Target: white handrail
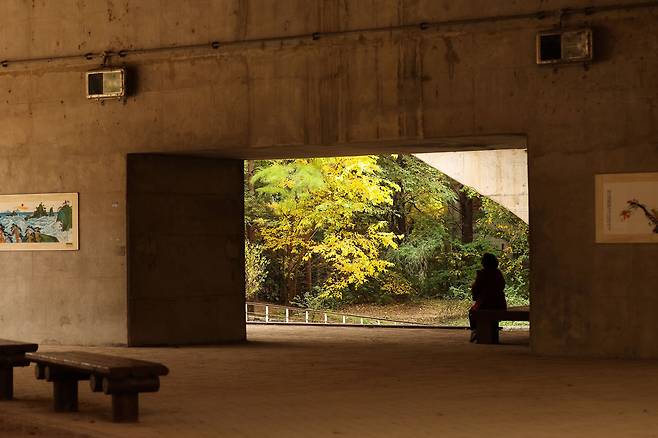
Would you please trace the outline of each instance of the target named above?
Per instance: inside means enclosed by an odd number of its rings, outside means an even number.
[[[309,324],[327,324],[360,325],[362,326],[371,325],[425,326],[429,324],[408,321],[404,321],[361,315],[357,315],[319,310],[299,308],[266,303],[247,302],[245,305],[245,318],[247,322],[284,323]],[[312,318],[313,314],[321,315],[321,322],[317,321]],[[264,309],[264,314],[256,311],[257,306]],[[294,314],[301,315],[302,311],[304,315],[303,319],[299,317],[296,320]],[[330,322],[330,316],[339,320],[335,322]],[[272,311],[276,309],[276,313]]]

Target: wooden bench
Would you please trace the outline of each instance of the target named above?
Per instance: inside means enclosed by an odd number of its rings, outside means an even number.
[[[25,354],[29,352],[35,352],[38,348],[37,344],[0,339],[0,400],[13,400],[13,368],[28,366],[30,362],[26,358]]]
[[[495,344],[499,343],[499,327],[498,325],[500,321],[529,321],[530,312],[529,307],[512,307],[505,310],[479,310],[474,313],[475,322],[477,337],[477,343],[484,344]]]
[[[155,392],[159,390],[159,376],[167,375],[170,370],[162,364],[94,353],[70,351],[70,352],[32,353],[26,355],[28,359],[36,364],[36,377],[53,383],[54,409],[57,412],[78,411],[78,380],[89,380],[92,391],[105,393],[112,396],[112,417],[114,422],[138,422],[138,393],[143,392]]]

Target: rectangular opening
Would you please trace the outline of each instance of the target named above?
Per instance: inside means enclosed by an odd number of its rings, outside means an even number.
[[[538,35],[538,56],[537,63],[550,63],[559,62],[562,58],[562,52],[561,33],[552,33],[550,34],[542,34]]]
[[[472,305],[471,290],[484,253],[490,252],[499,258],[506,283],[505,294],[508,307],[529,306],[529,257],[527,213],[527,153],[522,149],[405,153],[270,160],[248,160],[244,166],[245,232],[246,321],[252,323],[378,326],[469,326],[468,309]],[[527,329],[526,321],[505,324]],[[474,172],[472,168],[492,170]]]
[[[89,73],[88,76],[88,96],[99,95],[103,95],[103,73]]]

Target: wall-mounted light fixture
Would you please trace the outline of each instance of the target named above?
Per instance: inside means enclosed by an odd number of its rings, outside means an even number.
[[[558,64],[563,63],[586,62],[592,61],[593,57],[592,30],[588,28],[580,29],[558,29],[539,32],[536,37],[536,60],[537,64]]]
[[[122,68],[114,68],[110,69],[103,69],[86,72],[86,94],[88,99],[97,99],[120,98],[125,96],[125,91],[126,71]]]

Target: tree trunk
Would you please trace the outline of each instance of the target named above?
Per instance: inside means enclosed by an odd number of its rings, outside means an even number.
[[[312,258],[307,259],[306,268],[306,284],[308,292],[311,293],[313,288],[312,267]]]
[[[287,270],[287,259],[284,254],[281,265],[281,278],[280,276],[281,283],[281,287],[279,297],[279,302],[285,305],[287,301],[288,297],[288,293]]]
[[[462,243],[469,243],[473,242],[473,201],[462,191],[460,191],[459,197],[461,217],[461,237]]]
[[[297,294],[297,275],[293,272],[290,276],[286,277],[286,300],[285,305],[290,305],[293,300]]]
[[[461,183],[456,182],[453,188],[458,195],[458,199],[460,215],[461,241],[463,243],[472,243],[474,236],[474,211],[475,207],[473,199],[469,197]]]
[[[400,187],[399,191],[393,193],[393,201],[390,224],[390,229],[397,235],[401,235],[403,236],[402,240],[406,238],[408,233],[407,224],[407,215],[405,201],[405,189],[402,181],[400,180],[395,182]],[[404,158],[403,154],[398,154],[396,161],[397,165],[401,168],[405,168]]]
[[[255,160],[247,160],[247,183],[249,192],[253,197],[255,194],[255,186],[253,181],[253,177],[255,172]],[[250,224],[246,224],[246,237],[248,241],[253,242],[255,238],[255,227]]]

